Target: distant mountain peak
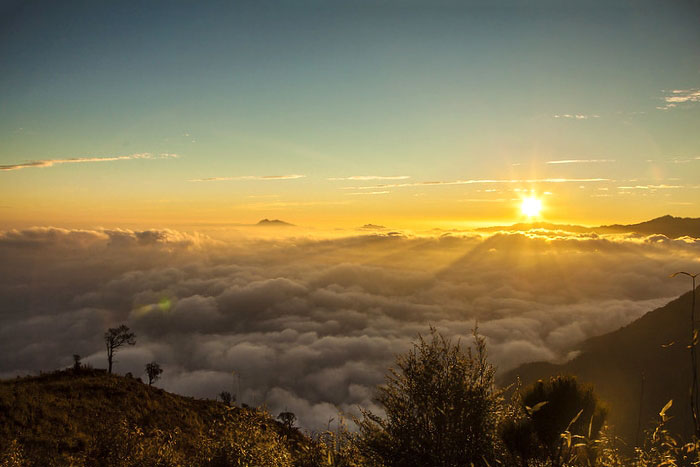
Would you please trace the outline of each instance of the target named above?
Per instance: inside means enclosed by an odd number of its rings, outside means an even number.
[[[294,224],[289,223],[282,220],[277,219],[273,219],[271,220],[266,218],[261,220],[255,225],[262,226],[293,226]]]

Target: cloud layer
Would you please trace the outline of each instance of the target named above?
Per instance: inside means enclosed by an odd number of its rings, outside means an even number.
[[[137,334],[137,345],[117,354],[116,371],[142,374],[145,363],[155,359],[166,369],[160,385],[169,390],[200,397],[213,397],[224,389],[239,393],[238,400],[255,405],[265,403],[274,413],[286,409],[295,412],[304,428],[323,429],[338,409],[353,413],[358,405],[373,408],[373,391],[396,354],[405,351],[418,333],[426,331],[429,324],[468,343],[475,320],[488,341],[491,358],[501,371],[527,361],[564,359],[581,340],[622,326],[689,288],[685,281],[667,278],[672,271],[697,269],[700,241],[687,238],[672,240],[665,237],[574,235],[545,231],[535,234],[509,233],[415,237],[400,235],[367,235],[335,239],[244,240],[216,241],[202,235],[166,230],[75,230],[38,228],[0,232],[0,299],[4,305],[0,320],[0,374],[4,377],[70,365],[73,352],[99,368],[106,365],[101,337],[106,328],[126,322]]]

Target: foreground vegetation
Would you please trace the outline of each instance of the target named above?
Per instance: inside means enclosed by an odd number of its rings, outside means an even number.
[[[597,399],[593,389],[568,376],[555,377],[526,388],[509,388],[509,396],[494,384],[494,368],[488,363],[484,339],[475,332],[475,348],[465,348],[432,330],[426,337],[420,336],[410,351],[400,357],[376,395],[385,413],[366,412],[353,421],[358,430],[342,428],[337,431],[308,435],[293,427],[293,414],[285,412],[281,423],[262,410],[235,407],[228,403],[177,396],[130,377],[123,377],[77,366],[70,370],[0,382],[0,467],[13,466],[174,466],[495,466],[550,467],[577,466],[700,466],[700,442],[682,442],[665,428],[674,408],[670,401],[660,412],[657,425],[650,429],[639,447],[630,447],[615,437],[605,423],[609,409]]]

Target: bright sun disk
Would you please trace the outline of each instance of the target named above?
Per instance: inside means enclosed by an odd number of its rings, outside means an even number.
[[[540,199],[533,197],[529,197],[522,200],[521,208],[521,212],[528,217],[535,217],[539,216],[542,208],[542,203]]]

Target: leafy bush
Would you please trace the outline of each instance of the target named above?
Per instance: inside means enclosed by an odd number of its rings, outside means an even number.
[[[523,465],[528,465],[529,460],[547,460],[553,467],[566,465],[574,459],[578,459],[585,464],[594,464],[596,457],[595,442],[603,425],[607,412],[599,403],[591,387],[579,384],[575,377],[567,376],[555,376],[546,382],[538,381],[522,395],[522,416],[507,422],[503,428],[501,434],[505,446],[512,455],[520,458]]]
[[[502,400],[494,385],[494,369],[487,361],[485,340],[474,329],[475,351],[470,348],[463,350],[459,342],[454,343],[431,328],[428,340],[420,336],[410,351],[398,357],[395,369],[391,369],[385,385],[379,388],[378,402],[382,405],[386,414],[385,418],[366,412],[358,422],[361,434],[360,442],[362,451],[375,462],[390,466],[447,466],[482,465],[493,462],[497,440],[496,431]]]

